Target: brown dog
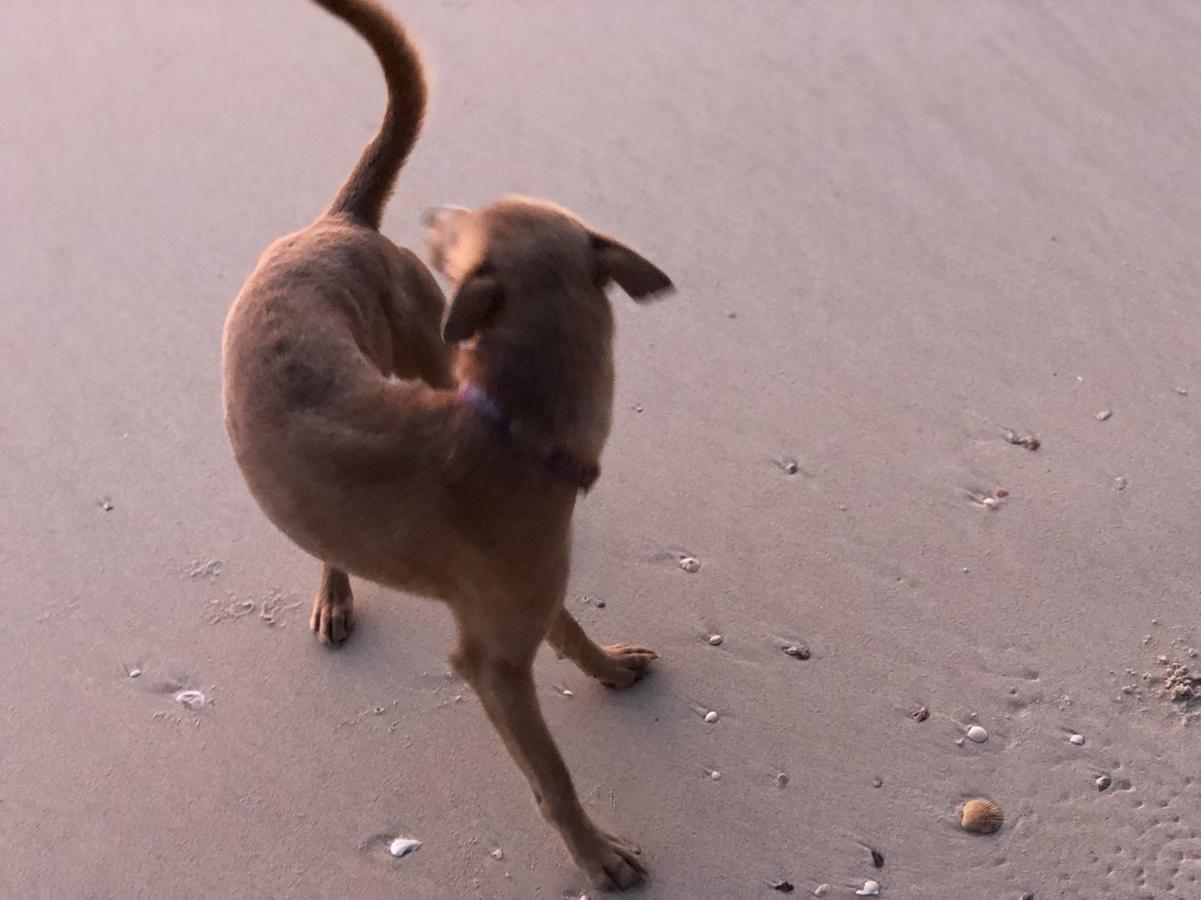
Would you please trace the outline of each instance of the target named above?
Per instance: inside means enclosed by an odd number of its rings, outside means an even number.
[[[645,875],[635,847],[597,827],[585,813],[538,707],[531,664],[542,639],[604,684],[625,688],[643,676],[656,654],[639,646],[596,646],[563,607],[570,557],[570,522],[578,491],[591,487],[611,422],[613,315],[603,289],[612,279],[637,300],[671,288],[670,279],[642,257],[550,204],[510,198],[474,212],[447,208],[427,215],[432,261],[457,288],[442,330],[445,299],[422,262],[378,233],[384,203],[420,129],[426,94],[419,56],[399,25],[372,0],[316,0],[361,33],[380,58],[390,93],[385,121],[330,207],[313,225],[270,246],[233,305],[225,326],[223,394],[227,427],[239,466],[264,513],[290,538],[325,564],[312,616],[312,629],[331,646],[346,640],[353,622],[348,573],[448,603],[459,629],[451,665],[475,689],[489,718],[530,782],[541,813],[558,829],[574,859],[598,888],[629,887]]]

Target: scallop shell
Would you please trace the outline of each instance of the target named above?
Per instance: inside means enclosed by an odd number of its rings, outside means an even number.
[[[990,800],[986,799],[974,799],[965,803],[960,810],[960,825],[965,830],[982,834],[990,834],[999,830],[1003,824],[1004,816],[999,806]]]

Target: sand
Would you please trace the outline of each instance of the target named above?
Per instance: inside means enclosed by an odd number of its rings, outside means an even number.
[[[1201,897],[1201,788],[1196,700],[1172,702],[1162,683],[1201,641],[1198,613],[1201,279],[1201,8],[1181,3],[574,3],[430,0],[402,4],[434,70],[434,108],[385,221],[388,235],[413,243],[423,206],[526,192],[560,201],[643,251],[677,279],[678,296],[647,309],[614,297],[619,319],[617,407],[601,483],[579,508],[570,606],[598,639],[645,642],[663,655],[658,673],[631,692],[614,696],[547,652],[538,662],[540,696],[587,805],[601,822],[642,843],[652,878],[640,898],[772,898],[771,880],[847,898],[870,877],[894,898]],[[343,652],[325,651],[305,627],[318,567],[279,537],[254,506],[232,462],[219,417],[219,334],[226,308],[263,247],[321,210],[378,120],[383,86],[362,45],[319,12],[297,3],[6,0],[0,37],[0,379],[0,897],[257,897],[552,898],[587,891],[468,690],[447,673],[451,626],[442,607],[357,583],[361,626]],[[953,809],[974,795],[1000,803],[1006,825],[990,837],[959,831]],[[424,843],[400,860],[386,851],[398,834]],[[1007,442],[1004,431],[1037,435],[1037,451]],[[172,698],[187,688],[206,695],[195,711]],[[990,732],[984,743],[961,739],[972,723]],[[808,661],[780,650],[795,641],[809,646]]]

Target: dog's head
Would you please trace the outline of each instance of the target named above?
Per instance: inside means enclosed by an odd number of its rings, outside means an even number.
[[[431,264],[451,281],[455,289],[443,333],[447,343],[458,343],[492,329],[532,338],[540,337],[548,324],[572,319],[589,320],[602,311],[608,319],[608,303],[603,290],[612,281],[637,301],[646,301],[672,288],[672,282],[663,272],[629,247],[584,225],[575,215],[552,204],[513,196],[476,210],[440,206],[424,214]]]

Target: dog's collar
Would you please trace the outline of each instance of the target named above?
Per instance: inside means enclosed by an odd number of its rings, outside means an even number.
[[[504,439],[513,445],[537,457],[552,475],[574,485],[580,492],[587,493],[599,477],[599,465],[583,463],[567,450],[561,447],[554,447],[548,453],[534,448],[523,442],[515,432],[513,421],[500,405],[480,387],[468,382],[461,386],[458,393],[459,398]]]

